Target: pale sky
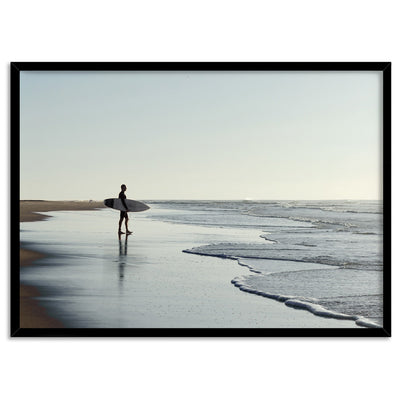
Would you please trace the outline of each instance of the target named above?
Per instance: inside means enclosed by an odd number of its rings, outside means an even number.
[[[133,199],[366,199],[382,199],[382,72],[40,72],[22,71],[21,76],[21,118],[20,181],[21,199],[74,200],[100,200],[110,197],[117,197],[122,183],[127,185],[127,197]]]

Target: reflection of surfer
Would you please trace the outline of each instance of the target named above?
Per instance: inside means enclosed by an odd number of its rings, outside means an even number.
[[[120,211],[120,215],[119,226],[118,234],[120,235],[126,233],[121,231],[121,226],[124,219],[125,219],[125,223],[126,231],[127,234],[131,234],[132,232],[128,230],[128,219],[129,221],[128,214],[128,208],[125,201],[126,197],[124,193],[127,189],[126,185],[122,184],[121,187],[121,191],[118,196],[126,210],[124,211]]]
[[[119,235],[119,264],[118,262],[119,268],[119,276],[121,281],[124,277],[124,272],[126,261],[127,252],[128,246],[128,236],[126,236],[124,245],[121,239],[121,235]]]

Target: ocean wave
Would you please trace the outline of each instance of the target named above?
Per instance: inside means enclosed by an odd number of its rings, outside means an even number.
[[[276,242],[267,244],[233,243],[218,243],[201,246],[183,250],[184,253],[194,254],[204,256],[216,257],[236,260],[240,258],[244,258],[260,260],[270,260],[309,263],[339,267],[351,269],[370,270],[383,270],[383,263],[377,258],[366,258],[361,254],[355,254],[352,259],[344,254],[333,254],[329,247],[324,249],[317,246],[293,245],[287,245]]]
[[[355,288],[361,294],[379,293],[383,272],[382,239],[383,223],[380,208],[380,202],[302,202],[277,201],[275,202],[230,202],[229,205],[208,203],[203,212],[177,214],[178,222],[199,224],[216,223],[221,226],[260,229],[260,236],[249,242],[219,242],[183,250],[184,253],[235,260],[240,265],[249,268],[250,274],[246,279],[236,279],[231,282],[247,292],[281,301],[291,307],[302,308],[322,317],[354,320],[356,324],[368,327],[379,327],[378,321],[382,321],[382,295],[378,294],[376,298],[366,297],[360,301],[350,296],[355,294]],[[260,237],[266,241],[260,241]]]
[[[356,232],[352,232],[352,234],[357,235],[377,235],[381,236],[384,234],[381,232],[368,232],[354,231]]]
[[[291,210],[296,211],[306,210],[321,211],[329,213],[342,213],[365,214],[383,214],[383,205],[382,201],[335,201],[337,202],[325,201],[278,201],[273,203],[269,202],[255,202],[250,210],[260,211],[265,207],[272,207],[277,210],[281,209],[286,212]]]
[[[319,317],[330,318],[344,320],[353,320],[357,325],[369,328],[382,328],[382,326],[363,316],[355,315],[350,315],[328,309],[318,304],[318,299],[308,297],[294,296],[279,294],[268,293],[268,292],[256,289],[246,284],[243,277],[237,277],[230,282],[240,290],[249,293],[275,300],[284,303],[286,306],[294,308],[301,309],[308,311]]]
[[[246,215],[262,218],[281,219],[286,219],[291,221],[305,223],[309,223],[320,229],[322,228],[336,226],[344,227],[348,229],[354,228],[358,228],[358,224],[343,221],[335,220],[322,219],[313,217],[305,217],[285,215],[279,215],[267,214],[259,215],[248,213]]]
[[[287,306],[304,309],[320,317],[354,320],[357,325],[379,329],[380,325],[375,320],[382,320],[382,294],[373,294],[381,292],[382,269],[374,265],[367,265],[348,260],[339,260],[333,256],[324,255],[309,257],[304,257],[303,251],[298,251],[298,257],[291,257],[287,255],[282,247],[278,251],[268,255],[268,250],[275,245],[246,245],[242,243],[217,243],[190,249],[183,251],[187,253],[235,260],[239,265],[249,268],[250,275],[235,278],[231,282],[242,291],[272,299],[285,303]],[[291,248],[291,255],[295,254]]]

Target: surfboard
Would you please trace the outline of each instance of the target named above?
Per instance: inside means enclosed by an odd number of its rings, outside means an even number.
[[[129,213],[130,212],[139,212],[144,211],[149,209],[150,207],[144,203],[139,201],[127,199],[125,199],[125,202],[128,208]],[[126,210],[123,204],[122,203],[121,199],[117,198],[111,198],[109,199],[105,199],[104,201],[104,205],[111,208],[122,211]]]

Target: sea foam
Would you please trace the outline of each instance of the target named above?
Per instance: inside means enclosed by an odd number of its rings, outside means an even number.
[[[273,294],[255,289],[246,284],[243,277],[237,277],[230,282],[242,291],[264,297],[284,303],[286,306],[294,308],[308,311],[319,317],[339,319],[342,320],[353,320],[357,325],[369,328],[382,328],[381,326],[370,320],[362,316],[353,315],[349,315],[327,309],[317,303],[317,299],[278,294]]]

